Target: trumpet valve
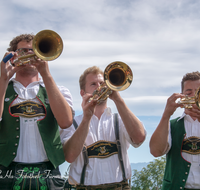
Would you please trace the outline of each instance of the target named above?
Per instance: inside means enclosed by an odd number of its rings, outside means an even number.
[[[194,97],[190,97],[187,95],[181,99],[178,103],[178,104],[182,104],[181,108],[182,107],[184,108],[191,109],[192,108],[192,104],[195,104]]]

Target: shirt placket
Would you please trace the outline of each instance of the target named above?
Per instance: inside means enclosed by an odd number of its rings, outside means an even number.
[[[99,121],[98,119],[98,141],[101,140],[105,140],[103,137],[103,127],[102,120],[103,122],[102,118],[102,116]],[[103,183],[104,172],[102,171],[102,167],[98,167],[100,171],[99,172],[100,175],[98,175],[98,181],[100,184]],[[99,166],[103,163],[101,162],[96,164],[100,165]]]

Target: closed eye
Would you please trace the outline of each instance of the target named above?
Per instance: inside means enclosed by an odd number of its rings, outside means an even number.
[[[188,89],[185,91],[185,94],[189,96],[192,95],[192,90]]]

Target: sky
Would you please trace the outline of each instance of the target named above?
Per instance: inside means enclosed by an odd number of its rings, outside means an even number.
[[[10,42],[15,36],[22,34],[29,33],[37,34],[40,31],[46,29],[54,30],[61,36],[64,44],[64,48],[62,54],[55,60],[49,62],[49,67],[52,75],[57,84],[67,87],[71,92],[73,99],[73,105],[76,115],[82,113],[81,108],[81,99],[78,80],[80,76],[86,68],[96,65],[104,70],[108,64],[114,61],[122,61],[129,65],[133,73],[133,81],[130,87],[120,93],[131,110],[143,123],[147,132],[147,136],[145,142],[137,149],[131,147],[129,150],[130,163],[144,162],[148,162],[156,159],[149,153],[149,140],[161,117],[168,97],[181,91],[180,85],[182,77],[187,73],[199,70],[200,52],[200,34],[199,30],[200,26],[200,1],[194,0],[119,0],[38,0],[31,1],[23,0],[10,0],[8,1],[1,1],[0,12],[0,50],[2,59]],[[117,111],[114,103],[108,100],[108,106],[112,108],[113,112]],[[182,114],[183,110],[179,108],[172,117],[174,118]]]

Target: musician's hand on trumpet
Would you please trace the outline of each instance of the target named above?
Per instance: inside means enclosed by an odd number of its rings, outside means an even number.
[[[93,95],[88,93],[84,93],[86,94],[82,95],[82,100],[83,98],[82,102],[81,106],[82,106],[84,117],[85,119],[89,119],[89,121],[94,113],[95,107],[97,104],[97,100],[95,99],[93,99],[89,101],[89,100]]]
[[[191,116],[193,118],[198,119],[199,123],[200,121],[200,110],[196,104],[193,104],[191,108],[185,108],[185,114],[187,114]]]
[[[121,99],[120,93],[117,91],[112,91],[112,92],[109,96],[109,98],[115,102],[116,102]]]
[[[16,52],[9,52],[5,53],[3,60],[1,62],[0,73],[0,77],[4,79],[2,80],[8,81],[9,81],[9,80],[14,74],[16,72],[20,69],[18,68],[13,67],[10,63],[11,63],[11,62],[14,58],[15,56],[16,58],[17,54]]]
[[[44,75],[48,75],[49,74],[50,76],[49,66],[48,65],[48,61],[43,60],[39,58],[34,58],[36,59],[29,64],[31,64],[36,67],[37,70],[43,78]]]
[[[164,115],[168,118],[170,118],[176,110],[178,107],[183,107],[183,105],[182,105],[178,102],[177,101],[178,99],[183,98],[186,96],[184,95],[179,93],[175,93],[171,95],[167,100],[167,101],[164,112],[163,116]]]
[[[183,108],[185,108],[185,114],[189,115],[194,119],[198,119],[200,122],[200,87],[198,88],[197,88],[195,92],[189,94],[184,92],[184,94],[175,93],[171,96],[169,97],[166,105],[165,112],[166,114],[171,116],[178,107]]]

